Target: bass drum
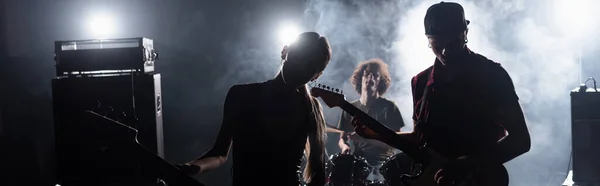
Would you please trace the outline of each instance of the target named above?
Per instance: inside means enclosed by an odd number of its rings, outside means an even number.
[[[385,162],[380,169],[381,174],[384,176],[386,185],[393,186],[402,186],[403,184],[401,180],[401,176],[407,174],[411,174],[411,168],[413,164],[414,160],[403,153],[399,153],[389,158]]]
[[[347,154],[342,154],[338,153],[331,156],[329,161],[326,163],[327,181],[327,185],[332,186],[362,186],[366,184],[368,176],[372,170],[372,169],[367,162],[363,157]]]

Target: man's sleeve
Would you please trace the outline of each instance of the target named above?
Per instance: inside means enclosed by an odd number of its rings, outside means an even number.
[[[491,89],[492,93],[491,93],[494,104],[499,104],[517,101],[519,100],[518,96],[517,96],[513,82],[510,76],[506,70],[499,64],[497,64],[494,70],[492,80],[494,82]]]
[[[354,131],[354,129],[351,124],[351,116],[344,111],[342,111],[342,113],[338,122],[337,127],[341,130],[345,132],[350,132]]]
[[[417,104],[418,100],[416,96],[416,88],[417,84],[418,76],[414,76],[412,79],[411,84],[411,88],[413,100],[412,108],[413,112],[412,117],[413,120],[417,120],[417,114],[415,109]]]
[[[396,104],[392,102],[391,112],[387,114],[389,114],[389,118],[386,124],[391,129],[395,131],[400,131],[401,128],[405,126],[405,124],[402,116]]]

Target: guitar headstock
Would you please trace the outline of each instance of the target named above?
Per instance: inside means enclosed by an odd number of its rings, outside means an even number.
[[[315,97],[320,97],[325,103],[328,107],[339,107],[345,103],[346,102],[345,97],[342,90],[340,89],[321,84],[315,83],[311,88],[311,94]]]

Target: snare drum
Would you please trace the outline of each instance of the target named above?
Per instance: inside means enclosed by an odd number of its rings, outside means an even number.
[[[414,161],[404,153],[399,153],[387,159],[380,169],[381,174],[384,176],[387,185],[403,185],[402,181],[400,180],[402,175],[409,174],[411,173],[411,166]]]
[[[328,181],[328,185],[333,186],[342,185],[346,186],[363,185],[366,183],[368,176],[372,169],[368,164],[366,160],[362,157],[348,154],[342,154],[338,153],[331,156],[329,161],[326,164],[327,177]]]

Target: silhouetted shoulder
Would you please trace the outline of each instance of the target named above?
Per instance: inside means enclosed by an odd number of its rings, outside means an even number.
[[[427,82],[428,76],[433,68],[433,65],[431,66],[417,74],[418,75],[413,76],[411,83],[411,86],[413,90],[413,94],[414,93],[414,89],[418,86],[416,85],[421,85],[421,83],[424,87]]]
[[[418,75],[416,75],[412,78],[416,77],[420,77],[426,75],[424,74],[428,74],[433,67],[433,65],[430,66],[417,74]]]
[[[256,95],[260,93],[261,88],[263,87],[263,83],[252,83],[250,84],[243,84],[233,85],[229,90],[226,97],[225,104],[226,107],[235,108],[239,108],[250,100],[246,98],[256,98]]]
[[[474,54],[475,58],[480,61],[481,65],[483,65],[483,73],[487,77],[486,81],[490,86],[491,95],[495,101],[499,103],[502,102],[518,101],[518,99],[512,79],[509,74],[503,66],[499,63],[489,59],[486,57],[479,54]]]
[[[511,78],[508,74],[508,73],[500,63],[492,60],[482,55],[476,53],[473,55],[476,60],[480,62],[480,65],[483,65],[483,69],[485,73],[485,74],[492,75],[492,77],[497,78],[501,80],[506,80]]]
[[[473,53],[472,57],[477,61],[481,63],[479,64],[485,65],[485,67],[488,67],[492,69],[493,70],[500,70],[496,68],[499,67],[501,67],[501,64],[490,59],[482,55],[477,53]]]
[[[262,82],[258,83],[240,84],[234,85],[232,86],[229,91],[229,94],[234,95],[250,95],[256,93],[263,88],[265,84],[264,82]]]
[[[258,83],[240,84],[234,85],[230,88],[230,92],[233,91],[237,92],[238,91],[246,91],[258,89],[262,85],[265,83],[260,82],[262,83]]]

